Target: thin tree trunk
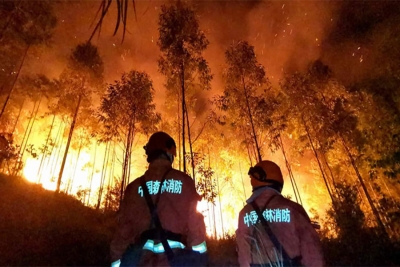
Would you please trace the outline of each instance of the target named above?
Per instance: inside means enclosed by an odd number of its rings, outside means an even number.
[[[321,163],[318,156],[309,132],[308,126],[307,126],[303,116],[301,116],[307,135],[315,157],[319,166],[323,180],[324,180],[327,190],[331,199],[333,205],[336,210],[336,202],[332,195],[331,191],[328,184],[324,171],[323,171]]]
[[[71,194],[72,188],[73,188],[73,184],[75,179],[76,172],[79,161],[80,156],[83,145],[83,141],[81,139],[80,142],[79,147],[77,155],[77,159],[75,163],[75,165],[73,169],[72,178],[72,180],[68,188],[67,194]]]
[[[53,117],[50,129],[47,137],[46,140],[43,153],[41,159],[37,174],[38,180],[37,179],[37,184],[41,183],[40,182],[40,177],[39,175],[41,171],[44,161],[45,157],[46,158],[48,147],[48,143],[50,139],[51,133],[54,126],[55,119],[56,115],[54,114],[53,113]]]
[[[223,220],[222,207],[221,198],[221,194],[219,184],[219,178],[217,175],[217,181],[218,197],[219,199],[220,213],[221,226],[222,230],[222,238],[224,234],[225,234]]]
[[[178,94],[177,105],[178,109],[177,113],[177,117],[178,135],[178,142],[179,160],[179,170],[182,170],[182,160],[181,139],[181,133],[180,116],[180,91],[179,89],[177,90]]]
[[[111,196],[110,191],[111,191],[112,183],[114,182],[113,175],[113,170],[115,150],[115,143],[113,142],[112,144],[110,142],[110,150],[109,154],[111,151],[111,162],[108,175],[107,184],[107,191],[105,201],[105,211],[108,211],[110,208],[110,200]],[[112,148],[111,149],[111,144],[112,146]],[[109,141],[112,142],[112,140]]]
[[[186,157],[185,142],[185,92],[184,73],[184,64],[182,61],[181,68],[181,81],[182,99],[182,137],[183,159],[183,172],[186,173],[186,160],[185,155]]]
[[[19,122],[20,116],[21,115],[23,106],[25,102],[25,97],[21,105],[20,106],[18,114],[15,122],[13,126],[13,128],[11,132],[14,135],[15,130],[18,122]]]
[[[367,198],[368,202],[380,228],[385,237],[388,238],[388,233],[387,235],[386,229],[380,217],[379,213],[376,208],[370,195],[361,176],[357,167],[354,159],[342,136],[339,134],[342,144],[351,162],[353,168],[360,183]]]
[[[35,124],[36,119],[39,109],[41,102],[42,98],[41,96],[35,111],[34,112],[33,118],[31,118],[32,120],[32,122],[29,128],[28,133],[26,138],[25,143],[23,146],[21,156],[21,164],[23,159],[23,158],[29,138],[33,128],[34,122]]]
[[[259,144],[258,143],[257,137],[254,124],[252,115],[249,101],[248,96],[246,90],[244,78],[242,75],[242,83],[245,97],[246,103],[247,108],[250,121],[254,139],[258,157],[259,162],[260,161],[262,161],[262,158]]]
[[[32,128],[31,127],[33,124],[36,113],[36,106],[38,102],[36,101],[32,109],[29,119],[28,124],[25,131],[24,132],[23,138],[20,145],[19,152],[20,156],[20,160],[15,162],[14,166],[13,175],[17,175],[20,170],[23,161],[23,157],[27,142],[28,139]]]
[[[64,139],[64,134],[66,126],[62,121],[62,126],[61,125],[59,126],[63,128],[60,128],[61,131],[57,137],[55,144],[56,149],[55,154],[56,155],[51,158],[53,158],[51,162],[51,170],[52,176],[55,180],[55,176],[57,164],[61,153]]]
[[[106,144],[104,156],[102,168],[100,184],[98,198],[96,209],[97,211],[100,207],[100,206],[102,195],[106,175],[105,175],[107,167],[106,167],[108,162],[109,152],[109,148],[110,142],[107,142]]]
[[[239,169],[241,177],[242,185],[245,198],[246,201],[247,198],[245,189],[243,176],[241,166],[240,160],[239,162]]]
[[[132,127],[133,129],[131,133],[129,148],[128,164],[127,167],[127,177],[126,184],[125,188],[130,182],[131,168],[131,162],[132,156],[131,158],[133,146],[134,141],[134,137],[135,129],[134,124]]]
[[[69,190],[70,186],[71,187],[73,179],[74,169],[72,168],[73,164],[73,158],[71,155],[69,165],[70,166],[72,167],[68,169],[69,173],[67,174],[69,175],[67,183],[64,189],[64,193],[68,194]]]
[[[59,143],[60,135],[62,141],[62,137],[61,128],[63,132],[64,130],[64,122],[61,120],[60,124],[57,131],[56,137],[52,146],[51,145],[50,157],[46,158],[46,164],[44,169],[50,167],[49,170],[50,171],[52,176],[54,175],[53,167],[55,167],[52,165],[55,165],[54,162],[56,158],[59,153],[58,152],[59,149],[57,145]],[[40,175],[39,179],[41,179],[42,175],[43,169],[40,171]]]
[[[24,62],[26,58],[26,56],[30,47],[30,45],[27,45],[27,48],[26,48],[22,59],[17,73],[14,79],[12,86],[8,95],[3,105],[0,115],[0,120],[4,112],[9,100],[14,89],[15,85],[20,73]]]
[[[248,154],[248,155],[250,162],[250,166],[253,166],[252,160],[249,148],[249,146],[246,141],[246,146]]]
[[[95,145],[94,158],[93,162],[92,171],[90,179],[89,190],[87,202],[87,206],[89,206],[90,198],[92,190],[93,182],[93,178],[95,171],[96,158],[97,146],[97,141],[95,141]]]
[[[213,218],[214,224],[213,222],[214,233],[214,237],[216,240],[217,236],[216,221],[215,210],[215,205],[212,203],[211,202],[212,208]]]
[[[70,144],[75,126],[82,98],[82,96],[83,95],[79,94],[78,102],[74,113],[73,119],[71,124],[67,142],[66,147],[63,158],[59,174],[57,184],[56,192],[58,193],[60,190],[61,182],[65,165],[68,152]],[[82,88],[81,86],[82,90],[84,85],[84,80],[82,83]]]
[[[194,183],[196,183],[195,174],[195,167],[193,151],[192,146],[191,136],[190,131],[190,127],[188,115],[188,111],[185,103],[185,110],[187,122],[188,134],[189,145],[191,157],[192,172]]]
[[[114,141],[113,144],[113,148],[112,152],[111,165],[109,177],[109,185],[114,182],[115,179],[114,178],[115,159],[116,157],[115,146],[116,146]],[[108,208],[110,207],[109,205]]]
[[[132,142],[131,137],[133,129],[133,127],[131,124],[130,127],[129,127],[126,139],[125,148],[124,158],[123,163],[123,170],[121,183],[120,196],[120,206],[122,203],[123,197],[127,179],[128,173],[128,166],[130,154],[130,149]]]
[[[289,175],[294,193],[295,194],[296,202],[300,203],[302,206],[302,202],[300,194],[295,180],[294,177],[291,167],[286,155],[281,136],[279,135],[278,137],[280,144],[281,149],[285,160],[286,166],[288,170]]]

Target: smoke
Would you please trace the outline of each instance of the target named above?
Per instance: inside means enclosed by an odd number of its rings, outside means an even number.
[[[195,8],[199,17],[200,25],[210,42],[209,46],[204,55],[208,61],[214,76],[212,93],[219,93],[224,89],[221,77],[224,66],[224,52],[231,43],[240,39],[246,40],[254,46],[259,62],[264,65],[267,75],[275,86],[284,72],[303,71],[310,62],[320,58],[332,68],[340,79],[349,80],[349,72],[353,80],[361,78],[367,69],[367,65],[373,65],[373,52],[367,51],[368,35],[377,24],[398,13],[399,5],[389,1],[378,2],[368,1],[345,2],[337,1],[189,1]],[[167,4],[171,1],[136,1],[136,16],[130,1],[127,30],[124,42],[122,44],[122,28],[113,36],[117,16],[116,5],[112,5],[104,20],[100,35],[96,35],[91,42],[98,46],[105,63],[105,81],[110,82],[121,77],[123,72],[135,69],[148,72],[153,79],[157,101],[164,101],[163,77],[158,73],[157,59],[161,56],[157,45],[158,33],[158,17],[161,5]],[[55,4],[58,21],[51,47],[45,47],[31,59],[29,66],[25,71],[41,72],[56,78],[64,67],[71,51],[77,44],[87,41],[94,28],[95,16],[99,6],[99,1],[66,1]]]

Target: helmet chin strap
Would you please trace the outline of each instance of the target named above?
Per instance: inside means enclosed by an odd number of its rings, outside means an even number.
[[[168,158],[171,162],[171,165],[174,161],[174,155],[170,154],[172,153],[166,152],[166,154]]]

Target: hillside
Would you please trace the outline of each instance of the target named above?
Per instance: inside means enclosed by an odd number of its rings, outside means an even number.
[[[17,177],[8,177],[0,174],[0,194],[1,198],[0,207],[0,241],[0,266],[8,265],[19,266],[40,266],[44,265],[51,266],[109,266],[109,245],[116,221],[114,213],[106,215],[87,207],[73,197],[48,191],[39,186]],[[220,241],[212,240],[207,241],[210,260],[210,266],[237,266],[237,261],[235,247],[235,241],[232,237]]]
[[[73,197],[48,191],[39,186],[17,177],[8,177],[0,174],[0,230],[0,266],[106,266],[110,266],[109,253],[109,245],[115,225],[115,213],[105,214],[87,207]],[[359,229],[346,234],[340,238],[329,238],[321,236],[325,259],[328,266],[399,266],[399,242],[386,242],[367,229]],[[238,266],[235,241],[234,237],[227,236],[224,240],[207,240],[209,259],[209,266]]]
[[[48,191],[35,184],[31,184],[20,178],[0,176],[0,194],[1,198],[0,207],[0,241],[0,265],[63,265],[90,265],[101,266],[109,265],[108,252],[108,246],[111,236],[114,219],[112,215],[107,216],[82,205],[79,201],[69,196]]]

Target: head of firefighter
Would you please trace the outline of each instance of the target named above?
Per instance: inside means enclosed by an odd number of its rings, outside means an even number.
[[[260,187],[267,186],[274,189],[280,193],[281,193],[283,188],[284,182],[281,170],[279,166],[271,161],[266,160],[258,162],[254,167],[250,167],[248,174],[250,177],[251,184],[253,188],[253,191]]]
[[[173,138],[166,133],[161,131],[155,133],[150,136],[148,143],[144,147],[147,157],[147,162],[151,163],[156,159],[163,158],[168,159],[172,164],[176,155],[176,144]]]

